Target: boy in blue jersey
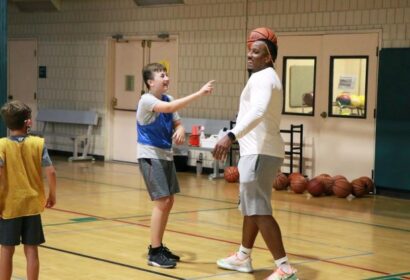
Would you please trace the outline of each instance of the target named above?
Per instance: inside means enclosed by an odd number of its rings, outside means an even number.
[[[172,143],[181,144],[185,142],[185,131],[177,112],[199,97],[209,95],[213,89],[213,81],[209,81],[198,91],[182,98],[174,100],[171,96],[167,94],[169,83],[167,69],[160,63],[150,63],[143,68],[143,79],[149,91],[141,96],[137,110],[137,133],[138,137],[137,152],[139,167],[143,177],[149,194],[154,204],[151,219],[151,242],[148,253],[148,265],[166,268],[171,268],[175,267],[180,258],[163,245],[162,241],[168,218],[174,202],[174,194],[180,192],[172,153]]]
[[[6,125],[10,130],[10,137],[0,139],[0,175],[1,179],[0,188],[0,242],[1,246],[0,265],[0,280],[12,279],[12,263],[16,245],[23,243],[27,264],[27,279],[37,280],[39,276],[39,268],[38,245],[45,243],[40,214],[45,207],[50,208],[56,204],[56,178],[55,171],[42,138],[28,135],[28,131],[31,125],[31,109],[25,104],[19,101],[12,101],[5,104],[1,109],[1,113]],[[43,182],[42,167],[45,168],[49,189],[48,197],[46,197]]]

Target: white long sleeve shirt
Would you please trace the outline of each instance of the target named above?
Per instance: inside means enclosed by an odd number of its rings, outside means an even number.
[[[284,143],[280,133],[280,124],[283,99],[281,82],[277,74],[273,68],[269,67],[252,74],[241,94],[240,101],[239,111],[235,127],[231,130],[235,135],[239,142],[240,146],[240,155],[261,154],[284,158]]]

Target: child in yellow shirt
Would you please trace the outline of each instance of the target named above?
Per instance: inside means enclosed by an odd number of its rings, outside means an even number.
[[[0,111],[6,125],[10,131],[10,137],[0,138],[0,175],[1,179],[0,188],[0,243],[1,247],[0,260],[0,280],[12,279],[12,264],[15,246],[23,242],[27,263],[27,279],[39,279],[39,268],[38,245],[45,243],[40,214],[45,207],[49,208],[54,206],[56,202],[56,174],[42,138],[28,135],[28,131],[32,123],[31,116],[31,109],[25,104],[19,101],[12,101],[5,104]],[[42,168],[44,166],[49,187],[48,199],[46,197],[42,177]]]

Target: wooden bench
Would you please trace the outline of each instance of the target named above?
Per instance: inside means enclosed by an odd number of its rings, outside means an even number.
[[[73,156],[69,158],[69,161],[84,160],[94,160],[93,156],[88,156],[92,134],[93,125],[94,126],[98,124],[98,113],[90,111],[64,110],[60,109],[39,109],[36,120],[39,122],[43,123],[41,131],[32,131],[31,134],[44,137],[48,135],[52,136],[70,138],[73,142]],[[83,125],[87,127],[86,133],[71,134],[69,133],[61,133],[55,132],[55,124]],[[84,145],[82,154],[80,157],[78,154],[79,149],[82,144]]]

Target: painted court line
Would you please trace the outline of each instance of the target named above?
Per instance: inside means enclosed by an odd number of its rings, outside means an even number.
[[[364,280],[387,280],[404,279],[410,279],[410,272],[402,272],[404,273],[392,274],[385,276],[371,278],[367,278]]]
[[[384,275],[389,275],[389,273],[368,268],[347,264],[342,263],[330,260],[323,259],[305,255],[293,253],[287,253],[290,255],[299,257],[303,259],[318,261],[345,267],[352,268],[360,270],[372,272]],[[121,220],[115,219],[110,219],[99,216],[67,210],[61,209],[51,208],[51,210],[59,211],[74,214],[80,215],[88,217],[93,217],[101,219],[114,221],[127,224],[148,228],[150,227],[149,225]],[[221,242],[235,245],[239,246],[241,243],[218,238],[207,236],[186,232],[175,230],[167,229],[166,231],[180,234],[192,237],[195,237],[203,239],[217,241]],[[267,248],[255,246],[254,248],[267,251]]]
[[[62,249],[57,248],[44,245],[39,245],[39,247],[64,253],[73,255],[98,261],[128,268],[145,272],[162,276],[173,279],[183,280],[186,278],[177,277],[172,275],[159,272],[146,269],[139,267],[113,261],[106,259],[96,257],[79,253]]]
[[[410,232],[410,229],[390,226],[378,224],[375,224],[347,219],[331,216],[326,216],[309,213],[300,212],[283,209],[279,209],[275,208],[274,210],[277,211],[284,212],[301,215],[326,219],[334,220],[351,223],[359,224],[387,229],[408,232]],[[121,188],[125,188],[134,190],[139,191],[146,190],[145,188],[133,187],[114,184],[110,184],[96,181],[87,181],[73,178],[65,177],[58,177],[65,179],[75,181],[84,182],[109,186]],[[181,194],[180,193],[175,196],[182,197],[186,197],[195,199],[211,201],[232,204],[237,205],[237,202],[208,198],[193,196]]]

